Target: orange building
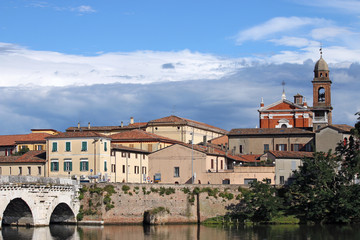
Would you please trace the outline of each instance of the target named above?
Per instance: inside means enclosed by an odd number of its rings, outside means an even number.
[[[267,106],[265,106],[262,100],[259,111],[260,124],[260,128],[312,128],[312,120],[313,114],[311,110],[307,105],[306,101],[303,101],[303,96],[299,94],[294,96],[294,103],[286,99],[285,93],[282,94],[282,99],[274,103]]]
[[[313,107],[308,107],[306,100],[302,95],[298,94],[294,96],[294,102],[287,100],[285,95],[285,91],[283,91],[282,98],[278,101],[267,106],[265,106],[263,100],[261,102],[259,111],[259,116],[260,128],[310,128],[315,130],[332,124],[331,88],[331,81],[329,75],[329,69],[327,64],[322,57],[322,51],[320,58],[316,63],[314,69],[314,78],[312,82],[313,86]]]

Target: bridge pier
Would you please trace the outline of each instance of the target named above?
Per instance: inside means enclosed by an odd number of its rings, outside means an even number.
[[[32,226],[47,226],[52,222],[57,223],[61,222],[76,223],[76,216],[80,208],[80,203],[78,199],[78,191],[80,186],[78,182],[70,179],[48,178],[41,178],[13,176],[0,176],[0,219],[3,225]]]

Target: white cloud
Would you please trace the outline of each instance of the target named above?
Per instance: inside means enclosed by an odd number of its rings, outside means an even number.
[[[259,40],[267,38],[273,35],[273,34],[286,32],[302,27],[309,25],[327,24],[330,22],[324,19],[316,18],[298,17],[292,16],[294,17],[275,17],[264,23],[248,29],[240,32],[237,36],[236,39],[237,44],[241,44],[245,41],[252,40]]]
[[[289,46],[298,47],[305,47],[311,45],[318,44],[317,42],[311,41],[305,38],[285,36],[279,39],[272,39],[268,41],[275,43],[277,45]]]
[[[95,56],[84,56],[68,55],[55,52],[41,51],[34,51],[14,45],[5,43],[0,44],[0,60],[3,64],[0,65],[0,86],[14,86],[32,84],[43,86],[91,85],[101,83],[106,84],[119,82],[122,83],[145,83],[188,80],[197,79],[218,79],[231,73],[242,66],[233,59],[225,59],[214,55],[191,52],[187,50],[172,52],[141,51],[125,53],[108,53]],[[164,64],[172,64],[173,68],[171,70],[163,68]]]
[[[73,11],[77,11],[81,13],[91,13],[96,12],[91,6],[85,5],[81,5],[81,6],[74,8],[72,8]]]
[[[297,3],[297,4],[311,6],[322,8],[333,8],[337,10],[342,10],[347,12],[345,13],[360,13],[360,2],[357,0],[315,0],[317,1],[311,0],[307,0],[297,1],[293,1]]]

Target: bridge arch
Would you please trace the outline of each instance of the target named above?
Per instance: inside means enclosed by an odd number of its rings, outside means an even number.
[[[21,198],[13,198],[7,205],[4,212],[3,211],[2,221],[2,225],[7,225],[26,226],[34,226],[34,220],[32,212],[28,204]]]
[[[73,211],[69,205],[66,203],[62,202],[57,205],[56,206],[53,210],[50,217],[50,224],[55,223],[55,224],[66,223],[66,224],[73,223],[75,224],[76,222],[75,215]]]

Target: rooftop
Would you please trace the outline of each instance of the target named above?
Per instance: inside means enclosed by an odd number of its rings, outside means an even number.
[[[235,135],[276,135],[295,134],[307,134],[311,135],[315,134],[311,131],[299,128],[242,128],[238,129],[233,129],[229,132],[228,136]]]

